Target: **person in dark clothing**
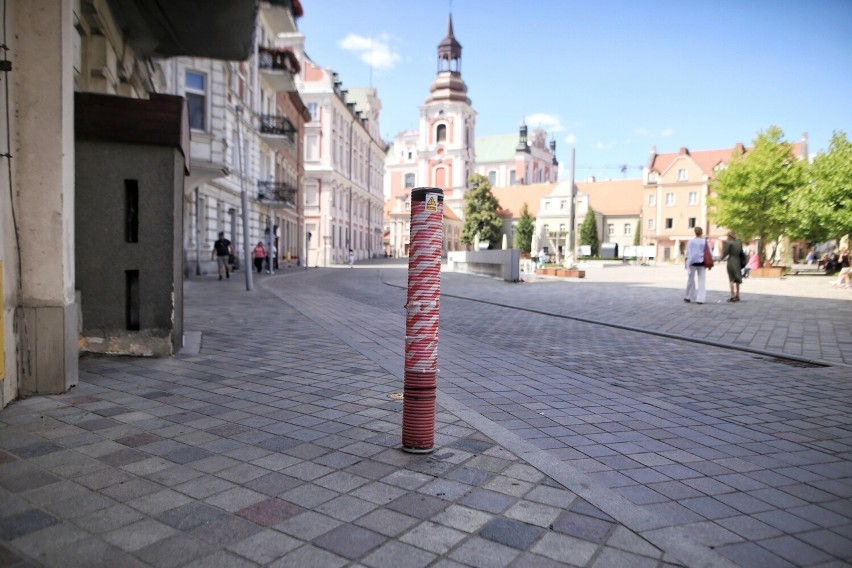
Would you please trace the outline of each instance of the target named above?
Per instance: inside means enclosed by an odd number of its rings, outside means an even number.
[[[742,282],[742,271],[744,267],[743,261],[745,257],[742,246],[742,242],[737,239],[736,235],[733,231],[729,231],[727,235],[728,238],[723,247],[723,258],[727,258],[727,273],[730,287],[731,295],[727,302],[740,302],[739,289]]]
[[[211,252],[211,260],[215,255],[218,265],[218,270],[219,280],[223,280],[223,276],[229,279],[230,275],[228,262],[230,255],[233,254],[231,243],[224,235],[224,232],[218,232],[218,238],[214,243],[213,249]]]

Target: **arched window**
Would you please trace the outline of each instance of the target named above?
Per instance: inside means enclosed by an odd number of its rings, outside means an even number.
[[[404,183],[404,187],[407,188],[411,188],[415,187],[415,174],[411,173],[407,173],[406,175],[405,173]]]
[[[436,133],[436,142],[446,142],[447,134],[447,128],[445,124],[441,124],[437,126]]]

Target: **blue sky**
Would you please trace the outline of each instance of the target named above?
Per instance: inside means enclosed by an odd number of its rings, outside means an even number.
[[[557,141],[557,155],[564,168],[570,163],[570,147],[576,147],[578,180],[590,176],[622,178],[621,165],[628,165],[627,177],[638,177],[652,145],[660,152],[673,152],[683,145],[694,150],[732,147],[736,142],[751,143],[758,131],[778,124],[791,141],[808,132],[811,152],[827,149],[833,131],[843,130],[852,138],[852,0],[775,1],[757,0],[686,2],[681,1],[457,0],[451,3],[455,36],[462,45],[462,75],[477,114],[476,135],[515,134],[521,121],[546,129]],[[337,71],[345,87],[375,86],[382,101],[381,133],[388,142],[401,130],[416,129],[420,110],[436,72],[436,47],[445,35],[450,2],[446,0],[303,0],[305,16],[297,24],[306,37],[306,52],[317,64]]]

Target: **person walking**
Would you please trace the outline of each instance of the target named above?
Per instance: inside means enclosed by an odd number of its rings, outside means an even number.
[[[215,256],[218,266],[218,272],[219,280],[223,280],[223,276],[229,279],[230,275],[228,262],[230,257],[233,253],[231,243],[225,236],[224,232],[220,231],[218,234],[218,238],[214,243],[211,253],[211,261]]]
[[[355,257],[353,249],[349,249],[348,257],[349,259],[349,265],[351,269],[354,265]]]
[[[723,248],[723,258],[727,258],[727,272],[731,294],[727,302],[740,302],[739,291],[742,281],[742,274],[746,264],[746,258],[742,243],[737,237],[734,231],[730,231],[726,234],[728,238]]]
[[[257,273],[261,273],[263,268],[264,260],[266,256],[266,250],[264,246],[262,241],[259,241],[253,250],[253,257],[254,263]]]
[[[697,225],[694,229],[695,237],[688,241],[685,253],[685,267],[688,272],[688,278],[684,301],[687,303],[694,302],[698,304],[704,304],[706,297],[705,274],[706,267],[704,263],[705,259],[705,250],[708,246],[707,240],[702,238],[703,229]]]

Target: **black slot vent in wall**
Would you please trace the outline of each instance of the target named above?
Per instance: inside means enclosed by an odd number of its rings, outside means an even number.
[[[139,218],[139,198],[138,181],[133,179],[124,179],[125,189],[125,241],[129,243],[138,243]]]
[[[139,270],[126,270],[126,329],[135,331],[140,329],[140,311],[139,274]]]

